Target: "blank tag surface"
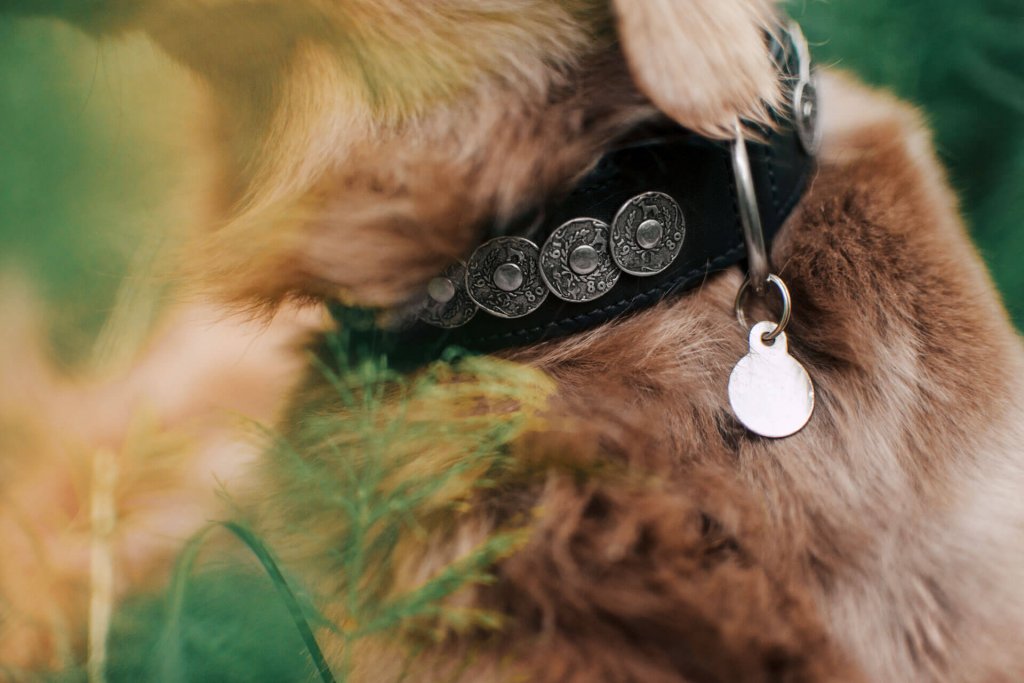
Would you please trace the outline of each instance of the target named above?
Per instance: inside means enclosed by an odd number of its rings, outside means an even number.
[[[770,346],[761,337],[775,329],[776,323],[763,320],[752,327],[749,338],[750,352],[737,363],[731,374],[728,387],[730,403],[736,416],[747,429],[761,436],[775,438],[787,437],[797,432],[806,425],[814,409],[814,387],[804,367],[789,354],[786,334],[781,332]]]

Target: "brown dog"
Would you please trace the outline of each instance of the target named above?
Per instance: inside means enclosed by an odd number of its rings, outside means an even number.
[[[485,538],[511,508],[537,510],[528,542],[500,565],[498,585],[473,597],[509,618],[501,644],[487,641],[466,675],[479,680],[518,674],[531,681],[879,680],[1010,681],[1024,678],[1024,464],[1019,455],[1022,425],[1022,348],[957,217],[956,206],[915,112],[833,73],[822,79],[823,141],[814,183],[772,247],[771,262],[793,291],[796,313],[789,331],[791,352],[812,375],[819,405],[802,432],[780,441],[753,437],[733,419],[724,386],[747,344],[731,308],[742,275],[735,269],[634,316],[561,340],[505,354],[554,380],[547,413],[569,429],[535,429],[515,449],[533,461],[598,460],[618,463],[643,478],[569,476],[563,467],[544,468],[520,495],[483,504],[423,549],[417,566],[438,567]],[[783,94],[762,36],[777,29],[775,9],[768,0],[504,0],[164,1],[122,0],[71,18],[97,34],[140,29],[205,79],[219,107],[225,191],[235,213],[192,251],[191,269],[231,300],[248,306],[310,297],[388,309],[418,298],[428,280],[480,243],[486,225],[503,223],[573,184],[628,129],[665,116],[709,138],[728,138],[736,118],[767,125]],[[474,637],[448,640],[422,678],[446,672],[445,659]],[[385,658],[363,660],[368,680],[387,680]],[[314,379],[299,395],[295,415],[318,390]],[[266,486],[289,486],[271,475]]]

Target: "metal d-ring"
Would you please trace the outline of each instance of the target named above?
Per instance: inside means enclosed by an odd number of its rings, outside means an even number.
[[[769,274],[769,265],[752,173],[746,145],[739,122],[735,122],[735,137],[732,143],[732,163],[737,193],[738,207],[746,245],[748,269],[748,277],[755,292],[762,297],[766,293]]]
[[[768,344],[772,343],[788,326],[791,316],[791,297],[788,289],[783,280],[774,274],[768,274],[764,283],[774,285],[781,295],[782,303],[782,311],[779,320],[774,329],[762,335],[762,340]],[[734,306],[736,317],[742,327],[748,329],[746,318],[743,309],[743,300],[748,288],[752,287],[749,275],[741,285],[737,293]]]
[[[797,55],[798,65],[798,79],[805,82],[811,80],[811,57],[809,45],[800,26],[797,22],[794,21],[789,23],[786,30],[789,34]]]
[[[820,146],[822,129],[819,123],[819,101],[817,93],[816,79],[813,72],[809,45],[800,27],[796,22],[791,22],[786,30],[796,54],[798,65],[798,75],[791,91],[791,100],[790,105],[793,127],[802,146],[807,154],[815,156]]]

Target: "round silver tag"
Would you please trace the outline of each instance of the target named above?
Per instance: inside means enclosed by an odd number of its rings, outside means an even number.
[[[649,276],[661,272],[671,265],[680,252],[685,238],[685,219],[680,207],[673,198],[661,192],[648,192],[632,198],[621,207],[614,219],[611,227],[610,250],[615,263],[625,272],[638,276]]]
[[[571,302],[584,302],[596,299],[611,289],[619,279],[620,271],[612,260],[608,247],[610,228],[606,223],[592,218],[577,218],[563,224],[553,231],[541,249],[540,258],[541,275],[550,290],[560,299]]]
[[[820,144],[821,130],[819,124],[819,106],[817,92],[814,77],[807,79],[801,79],[793,90],[792,101],[794,127],[803,148],[810,155],[816,154]]]
[[[538,247],[528,239],[517,237],[499,237],[488,241],[477,248],[469,260],[466,276],[466,284],[469,295],[481,308],[496,316],[506,318],[517,318],[527,315],[541,306],[548,293],[540,274]]]
[[[478,311],[478,307],[469,296],[466,290],[465,281],[466,268],[459,262],[445,269],[441,275],[432,279],[428,284],[426,297],[419,315],[419,319],[429,324],[443,328],[455,328],[463,325],[473,318]]]
[[[813,385],[804,367],[788,353],[786,333],[781,332],[771,345],[765,343],[761,336],[775,329],[777,323],[762,321],[752,327],[749,338],[750,352],[737,363],[731,374],[728,389],[730,403],[736,416],[747,429],[761,436],[773,438],[787,437],[797,432],[806,425],[813,411],[815,399]]]

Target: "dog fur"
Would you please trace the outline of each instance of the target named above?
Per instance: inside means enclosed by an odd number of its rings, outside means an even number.
[[[703,681],[748,680],[1013,681],[1024,675],[1024,509],[1017,494],[1022,485],[1022,347],[968,239],[920,118],[911,109],[837,74],[827,74],[822,87],[824,143],[810,190],[773,245],[772,261],[797,302],[789,347],[814,378],[818,404],[810,425],[795,437],[774,441],[750,437],[730,415],[725,389],[729,371],[746,349],[730,305],[741,278],[735,269],[651,310],[571,338],[503,354],[553,379],[549,424],[567,425],[524,435],[516,448],[523,458],[613,462],[644,479],[575,477],[552,465],[507,499],[487,501],[421,554],[422,566],[440,566],[516,510],[537,510],[530,541],[498,567],[499,583],[473,597],[509,616],[501,644],[485,640],[469,679]],[[221,0],[188,3],[123,1],[74,20],[100,34],[139,28],[204,79],[217,103],[226,203],[235,207],[229,220],[204,232],[188,252],[190,270],[222,296],[245,306],[272,306],[288,299],[337,299],[365,306],[394,307],[416,296],[430,277],[477,244],[485,222],[504,219],[577,180],[616,137],[638,122],[665,115],[708,136],[725,137],[737,116],[760,122],[780,93],[760,36],[771,27],[773,4],[760,0],[565,0],[308,1],[291,3]],[[472,641],[470,636],[445,643],[421,678],[445,671],[446,655]],[[294,417],[317,392],[315,374],[295,396]],[[367,658],[367,678],[382,681],[386,674]],[[288,485],[270,476],[266,488]]]

